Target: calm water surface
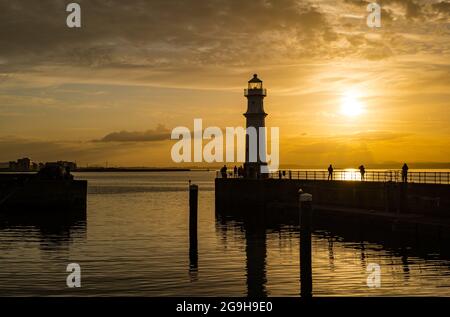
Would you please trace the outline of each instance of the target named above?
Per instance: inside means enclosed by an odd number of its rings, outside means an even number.
[[[175,173],[78,173],[77,178],[88,179],[89,187],[87,220],[64,225],[50,225],[1,222],[0,227],[0,295],[51,295],[190,296],[243,296],[249,293],[273,296],[299,296],[299,233],[297,225],[282,225],[264,232],[250,232],[240,221],[216,219],[214,205],[214,172],[179,172]],[[329,296],[422,295],[450,296],[450,259],[447,245],[415,241],[414,245],[402,244],[391,246],[385,243],[382,235],[377,241],[349,238],[326,227],[313,233],[313,273],[314,295]],[[190,178],[200,186],[198,265],[189,261],[187,190],[187,182]],[[80,263],[82,272],[82,288],[69,290],[66,285],[66,265],[73,262]],[[369,289],[366,284],[368,263],[376,263],[381,266],[382,284],[380,289]]]

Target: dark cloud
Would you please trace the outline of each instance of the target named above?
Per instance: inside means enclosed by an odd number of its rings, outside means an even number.
[[[448,14],[450,13],[450,2],[447,0],[434,3],[430,3],[433,1],[417,0],[380,0],[380,3],[382,6],[394,4],[399,6],[404,9],[404,17],[411,20],[415,19],[420,20],[427,22],[431,21],[436,18],[439,13]],[[387,10],[391,13],[392,13],[392,10]]]
[[[400,1],[398,0],[395,2],[403,4],[406,8],[406,17],[411,18],[416,18],[420,16],[422,12],[422,6],[412,0],[402,0]]]
[[[433,9],[434,9],[439,12],[442,13],[446,14],[450,14],[450,2],[443,1],[441,2],[432,4]]]
[[[58,141],[50,141],[35,139],[18,138],[13,136],[8,137],[0,137],[0,161],[10,161],[22,157],[27,157],[39,162],[62,160],[74,160],[81,159],[90,161],[103,160],[106,155],[116,155],[122,152],[130,151],[125,147],[118,147],[114,145],[102,144],[91,144],[84,142]]]
[[[94,67],[145,66],[169,67],[174,64],[211,64],[233,62],[280,53],[285,49],[295,49],[303,40],[314,38],[314,42],[322,42],[325,36],[329,39],[333,34],[323,14],[307,1],[285,0],[257,0],[251,1],[229,0],[170,0],[134,1],[102,0],[78,1],[82,9],[82,29],[70,29],[65,26],[66,15],[65,6],[68,2],[63,0],[43,1],[18,0],[13,2],[0,0],[0,55],[7,59],[8,63],[0,65],[0,69],[6,69],[15,65],[58,64],[82,65]],[[285,47],[286,36],[290,37],[294,47]],[[285,36],[273,37],[272,32],[283,32]],[[274,51],[266,50],[269,43]],[[277,43],[280,48],[275,50]],[[308,53],[313,53],[309,47]]]
[[[362,0],[344,0],[344,2],[350,4],[358,6],[366,6],[372,2],[377,2],[382,7],[382,11],[383,21],[385,16],[391,18],[392,10],[386,10],[385,7],[387,5],[391,5],[393,4],[401,6],[405,11],[404,13],[405,17],[411,19],[420,17],[422,15],[424,6],[420,1],[414,0],[380,0],[376,1]]]
[[[170,140],[171,135],[169,130],[162,125],[158,125],[156,129],[152,130],[148,130],[143,132],[130,132],[126,131],[114,132],[107,135],[99,140],[95,140],[95,142],[150,142],[159,141]]]
[[[161,164],[165,166],[170,162],[170,147],[165,150],[161,150],[171,144],[162,142],[157,144],[152,143],[151,146],[145,146],[141,143],[125,142],[121,143],[111,142],[99,142],[60,140],[45,140],[41,139],[12,136],[0,136],[0,164],[20,158],[27,157],[36,162],[46,162],[62,160],[71,161],[75,161],[81,166],[85,166],[85,164],[103,166],[107,160],[111,165],[116,164],[120,166],[158,166]]]
[[[55,67],[84,67],[89,69],[144,70],[151,76],[152,72],[170,76],[177,71],[210,67],[250,66],[264,62],[268,64],[288,64],[313,57],[326,58],[340,56],[340,52],[336,52],[333,42],[338,42],[347,32],[341,32],[343,26],[329,21],[340,18],[328,13],[313,1],[305,0],[255,0],[251,1],[231,0],[107,0],[79,0],[82,10],[82,29],[70,29],[64,24],[68,13],[64,10],[68,0],[50,0],[40,1],[20,0],[12,1],[0,0],[0,73],[39,72]],[[432,7],[417,0],[381,0],[383,26],[390,25],[400,13],[391,9],[392,4],[403,8],[401,14],[408,19],[420,18],[427,11],[424,7]],[[342,54],[372,59],[372,54],[366,54],[367,49],[355,38],[353,51]],[[358,15],[366,13],[367,0],[344,0],[345,3],[360,6],[354,13]],[[432,4],[435,12],[448,12],[448,1]],[[384,47],[375,59],[389,55]],[[353,23],[365,23],[364,19],[358,19]],[[147,75],[140,75],[144,81]],[[337,8],[343,3],[336,3]]]
[[[344,0],[344,2],[349,4],[356,5],[366,5],[366,7],[369,2],[370,4],[370,1],[366,0]]]

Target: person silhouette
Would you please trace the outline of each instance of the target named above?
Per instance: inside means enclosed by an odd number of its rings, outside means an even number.
[[[364,165],[361,165],[359,168],[361,176],[361,181],[364,181],[365,179],[365,169]]]
[[[227,178],[227,168],[225,164],[221,169],[220,171],[222,176],[222,178]]]
[[[74,177],[73,176],[71,173],[70,168],[71,167],[67,166],[65,168],[65,175],[64,175],[67,180],[73,180]]]
[[[402,182],[407,183],[408,181],[408,172],[409,168],[407,164],[405,163],[402,168]]]
[[[233,173],[234,178],[236,178],[238,173],[238,169],[237,166],[234,166]]]
[[[333,180],[333,172],[334,170],[331,164],[330,165],[328,168],[328,180]]]

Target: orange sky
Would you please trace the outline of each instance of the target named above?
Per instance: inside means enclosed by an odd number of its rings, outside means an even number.
[[[105,164],[127,166],[172,166],[170,130],[178,125],[193,128],[193,118],[202,118],[205,126],[243,126],[246,106],[243,90],[254,72],[259,74],[268,90],[265,106],[268,126],[280,127],[280,165],[322,166],[331,163],[344,167],[392,162],[450,162],[450,1],[388,0],[380,1],[382,8],[382,28],[373,30],[366,26],[366,0],[330,1],[263,0],[257,1],[219,0],[197,1],[117,1],[79,1],[82,9],[82,29],[70,29],[65,26],[65,1],[0,1],[0,162],[28,156],[37,161],[58,160],[75,160],[81,165]]]

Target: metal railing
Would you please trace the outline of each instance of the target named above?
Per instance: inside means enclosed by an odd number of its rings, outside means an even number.
[[[268,178],[279,179],[315,180],[355,181],[382,182],[403,182],[402,171],[398,170],[375,171],[371,170],[366,171],[363,178],[359,170],[334,170],[332,178],[330,177],[328,171],[324,170],[282,170],[270,173]],[[427,172],[412,171],[407,173],[407,182],[410,183],[435,184],[450,184],[450,172],[435,172],[431,171]]]

